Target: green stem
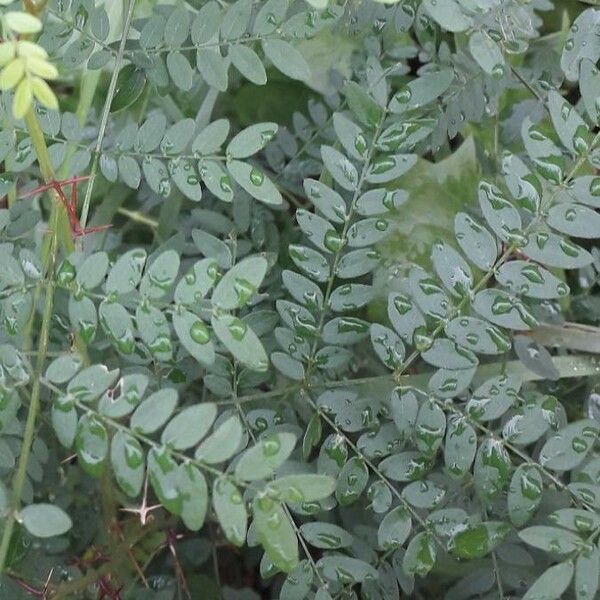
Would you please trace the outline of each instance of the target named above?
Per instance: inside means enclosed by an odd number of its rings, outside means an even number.
[[[97,140],[93,154],[93,161],[90,175],[90,179],[87,186],[80,217],[81,227],[85,228],[87,222],[94,181],[97,171],[103,142],[109,117],[111,104],[116,91],[117,81],[121,62],[124,54],[130,26],[133,15],[135,0],[129,0],[129,3],[125,19],[121,40],[115,62],[115,66],[112,73],[102,113]]]
[[[41,255],[45,273],[49,272],[48,267],[51,260],[56,260],[51,255],[51,247],[57,252],[56,242],[60,243],[66,253],[70,253],[75,249],[70,226],[65,209],[58,194],[51,189],[52,205],[49,219],[50,225],[50,230],[42,245]],[[30,108],[25,117],[25,122],[35,151],[42,176],[45,182],[53,181],[55,176],[44,135],[33,108]],[[35,318],[35,312],[28,322],[24,335],[23,351],[27,351],[31,349],[32,332]],[[85,364],[89,363],[86,346],[77,334],[75,341],[75,345]],[[34,293],[34,306],[36,306],[40,293],[41,281]],[[64,163],[63,169],[67,169]]]
[[[54,283],[51,276],[48,280],[38,347],[38,351],[31,396],[18,464],[12,483],[12,492],[11,509],[6,520],[0,546],[0,573],[5,569],[8,552],[12,535],[20,506],[21,496],[26,477],[26,472],[32,444],[35,432],[37,418],[40,408],[41,377],[45,365],[53,307],[54,291]],[[53,268],[53,262],[57,249],[56,232],[51,239],[49,266]]]
[[[61,246],[69,253],[74,250],[74,245],[68,220],[65,209],[57,193],[51,189],[50,194],[54,200],[51,211],[50,222],[55,224],[57,230],[49,232],[44,241],[44,246],[42,252],[42,258],[45,265],[47,263],[54,234],[57,234]],[[47,183],[55,180],[55,175],[42,129],[32,107],[25,115],[25,121],[37,158],[43,180]]]

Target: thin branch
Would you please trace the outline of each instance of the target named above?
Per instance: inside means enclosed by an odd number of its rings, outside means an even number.
[[[94,151],[94,155],[92,167],[90,175],[90,180],[87,186],[82,208],[80,220],[83,229],[85,229],[87,221],[92,192],[98,167],[101,150],[105,134],[112,101],[116,91],[117,80],[119,73],[119,68],[123,58],[127,41],[135,4],[135,0],[129,0],[129,3],[123,28],[121,40],[116,58],[115,63],[107,93],[99,127],[99,131]]]

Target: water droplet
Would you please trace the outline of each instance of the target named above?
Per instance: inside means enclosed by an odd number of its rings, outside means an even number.
[[[232,187],[230,178],[226,175],[223,175],[220,180],[219,185],[222,191],[228,194],[232,192]]]
[[[332,252],[338,252],[344,245],[344,238],[339,235],[337,231],[331,229],[326,232],[324,239],[324,246]]]
[[[270,435],[265,437],[262,441],[263,449],[263,454],[266,456],[275,456],[279,451],[281,446],[279,438],[277,435]]]
[[[255,167],[253,167],[250,172],[250,173],[249,177],[252,184],[257,187],[262,185],[264,181],[264,173],[260,170]]]
[[[242,306],[246,305],[250,299],[256,292],[256,287],[252,283],[247,280],[243,278],[236,278],[234,282],[234,289],[238,299],[238,304]]]
[[[168,197],[170,193],[171,188],[169,179],[168,178],[164,178],[160,180],[158,187],[158,193],[163,197]]]
[[[247,326],[245,322],[238,318],[234,318],[228,326],[229,331],[234,339],[240,342],[244,337],[247,330]]]
[[[59,285],[64,286],[71,282],[75,278],[76,274],[75,268],[66,258],[60,266],[57,274]]]
[[[197,320],[191,325],[189,333],[192,340],[199,344],[205,344],[209,342],[210,338],[210,332],[206,324],[200,320]]]
[[[574,437],[571,444],[574,451],[579,452],[577,453],[582,453],[586,452],[588,448],[588,444],[587,441],[580,437]]]
[[[406,87],[404,89],[399,91],[395,96],[395,100],[400,104],[407,104],[410,102],[412,95],[410,88]]]
[[[571,257],[575,258],[579,256],[579,249],[572,243],[566,239],[561,239],[559,244],[564,253]]]
[[[366,138],[361,134],[359,134],[355,137],[354,146],[356,150],[360,156],[363,156],[366,151],[368,146]]]
[[[498,80],[503,78],[505,73],[505,69],[504,65],[500,64],[496,64],[492,69],[491,73],[493,78]]]

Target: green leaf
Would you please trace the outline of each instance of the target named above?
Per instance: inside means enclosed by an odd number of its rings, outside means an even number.
[[[582,238],[596,238],[598,234],[598,229],[600,226],[600,214],[585,206],[567,203],[560,203],[551,207],[548,213],[548,224],[553,228],[562,233],[572,236]]]
[[[520,465],[513,474],[509,488],[508,497],[508,505],[509,515],[512,523],[518,527],[522,526],[531,519],[537,510],[542,500],[543,488],[543,483],[542,478],[537,468],[526,465]]]
[[[182,498],[182,502],[181,517],[186,527],[192,531],[197,531],[201,529],[204,523],[208,507],[208,489],[205,478],[201,471],[190,464],[179,464],[177,475],[177,487]]]
[[[580,70],[579,83],[580,91],[585,109],[592,121],[598,123],[600,116],[599,109],[596,100],[600,94],[600,78],[599,73],[593,62],[587,58],[583,58],[580,63]]]
[[[330,581],[339,581],[345,584],[351,584],[364,581],[368,578],[377,579],[377,571],[365,561],[340,554],[331,554],[320,559],[317,563],[317,567],[321,569],[324,577]]]
[[[252,11],[252,0],[238,0],[229,6],[221,24],[221,35],[226,39],[236,38],[241,37],[246,30]]]
[[[197,154],[208,155],[218,151],[228,136],[230,128],[229,120],[225,119],[217,119],[205,127],[196,137],[192,145],[192,151]]]
[[[200,183],[200,179],[191,161],[183,160],[174,160],[169,162],[169,171],[173,181],[177,187],[186,197],[195,202],[199,202],[202,197],[202,189]]]
[[[522,228],[522,223],[520,215],[517,209],[513,205],[501,192],[497,187],[492,184],[485,182],[481,182],[479,186],[478,195],[480,207],[484,216],[491,228],[498,237],[505,241],[509,240],[515,232],[520,232]]]
[[[379,547],[384,551],[402,546],[410,534],[412,527],[412,522],[409,511],[403,506],[399,506],[388,513],[380,523],[377,534]]]
[[[539,231],[531,234],[528,239],[527,243],[522,249],[523,254],[533,260],[541,263],[546,266],[555,267],[565,269],[574,269],[584,267],[591,263],[593,259],[590,253],[581,247],[562,236],[548,231]]]
[[[246,158],[255,154],[264,148],[274,137],[278,129],[277,123],[257,123],[243,130],[233,137],[229,143],[226,150],[231,157],[237,159]]]
[[[222,56],[218,50],[210,49],[204,49],[198,48],[196,57],[197,67],[201,75],[208,85],[222,92],[226,91],[228,84],[228,63]]]
[[[66,391],[81,402],[90,402],[100,397],[116,380],[119,374],[118,370],[109,371],[104,365],[93,365],[80,371],[70,380]]]
[[[577,558],[575,565],[575,579],[574,586],[577,600],[584,600],[595,597],[597,593],[599,585],[600,565],[600,550],[596,547],[583,552]]]
[[[468,526],[454,535],[449,542],[449,550],[452,555],[458,558],[469,559],[475,559],[485,556],[500,544],[506,537],[510,531],[510,527],[505,523],[497,521],[490,521]]]
[[[180,310],[173,314],[172,320],[175,331],[184,348],[200,363],[204,365],[209,365],[213,364],[215,357],[214,345],[211,340],[210,330],[206,324],[195,314],[186,310]]]
[[[576,82],[579,77],[579,67],[581,59],[588,59],[595,64],[600,57],[600,45],[594,38],[596,29],[600,20],[600,14],[597,10],[589,9],[581,12],[575,20],[565,39],[560,65],[568,80]]]
[[[344,94],[352,112],[362,123],[371,127],[376,127],[382,117],[382,109],[369,94],[367,91],[354,81],[347,81],[344,85]]]
[[[425,0],[423,4],[425,11],[444,29],[453,32],[460,32],[465,31],[471,27],[473,23],[472,18],[461,9],[461,3],[454,0],[448,0],[442,3],[432,0]]]
[[[174,297],[174,302],[186,305],[195,305],[197,302],[205,297],[215,284],[218,276],[218,264],[212,257],[196,261],[193,265],[180,280],[175,288]]]
[[[138,68],[131,63],[121,68],[117,78],[116,91],[112,99],[110,109],[111,113],[117,112],[129,107],[141,96],[146,84],[146,77],[143,70]]]
[[[262,62],[255,51],[243,44],[230,46],[228,56],[235,67],[246,79],[257,85],[264,85],[267,81],[267,76]]]
[[[315,281],[322,282],[326,281],[329,275],[330,269],[329,261],[319,252],[311,248],[304,246],[291,244],[289,247],[289,254],[293,262],[302,272]]]
[[[182,152],[188,145],[194,133],[194,123],[193,119],[187,118],[176,122],[169,127],[167,129],[160,144],[160,148],[163,154],[171,154],[176,155]]]
[[[232,160],[227,163],[227,169],[235,181],[247,192],[253,197],[266,204],[275,205],[282,204],[283,200],[281,194],[276,186],[265,174],[261,169],[244,162],[237,160]]]
[[[238,417],[234,415],[218,425],[214,432],[200,444],[195,453],[195,458],[210,464],[219,463],[229,459],[238,449],[242,441],[243,427]]]
[[[185,408],[172,419],[163,431],[161,437],[161,442],[165,445],[169,446],[177,450],[185,450],[197,444],[207,433],[217,416],[217,408],[214,403],[206,402]]]
[[[53,383],[59,384],[64,383],[72,379],[75,374],[80,370],[83,364],[81,357],[76,354],[64,354],[54,359],[48,366],[45,373],[45,379]]]
[[[303,80],[308,80],[311,75],[311,69],[302,55],[296,48],[287,42],[280,39],[272,38],[274,39],[266,39],[262,41],[262,47],[265,55],[277,69],[292,79]]]
[[[557,277],[539,265],[534,264],[529,261],[515,260],[502,264],[497,271],[496,278],[499,283],[509,288],[515,293],[524,295],[528,297],[543,299],[548,299],[559,298],[565,296],[569,293],[569,287]]]
[[[533,547],[557,554],[568,554],[574,551],[582,541],[578,535],[560,528],[540,525],[527,528],[519,532],[519,536],[524,542]]]
[[[472,304],[473,308],[483,317],[493,323],[502,327],[519,330],[529,330],[537,325],[537,321],[526,305],[518,298],[504,291],[495,289],[487,289],[477,293]]]
[[[89,256],[78,266],[77,271],[76,282],[86,290],[91,290],[99,286],[103,281],[107,273],[109,266],[109,262],[108,255],[104,252],[98,252]]]
[[[51,415],[52,425],[59,441],[65,448],[71,448],[75,438],[77,427],[78,417],[72,398],[65,396],[59,396],[53,401]],[[2,421],[7,420],[6,415],[0,414]]]
[[[561,597],[568,587],[573,576],[574,567],[572,562],[564,562],[553,566],[546,570],[534,583],[523,597],[523,600],[556,600]]]
[[[410,82],[399,90],[392,98],[390,105],[390,110],[394,113],[401,113],[430,103],[443,94],[450,86],[454,78],[454,73],[452,69],[444,69],[438,72],[428,72]]]
[[[235,475],[239,480],[246,481],[253,481],[267,478],[275,472],[289,457],[296,443],[296,436],[290,433],[277,433],[267,434],[260,439],[253,447],[245,451],[240,458],[236,465],[235,471]]]
[[[145,434],[153,433],[162,427],[169,419],[172,415],[177,405],[178,397],[176,390],[167,388],[158,391],[152,394],[140,404],[132,415],[130,423],[132,430]]]
[[[311,502],[325,498],[332,494],[335,490],[337,481],[333,478],[322,474],[299,474],[297,475],[288,475],[278,478],[269,484],[281,497],[284,502],[289,503]]]
[[[72,522],[69,516],[59,507],[52,504],[41,503],[28,505],[19,512],[19,519],[30,533],[36,537],[41,538],[47,538],[61,535],[70,530],[72,526]]]
[[[317,548],[326,549],[336,549],[346,547],[351,545],[353,539],[351,534],[341,527],[330,523],[318,522],[311,522],[303,524],[299,529],[302,535],[309,544]]]
[[[454,415],[448,418],[448,426],[446,432],[446,438],[444,446],[444,458],[445,464],[450,474],[456,477],[463,477],[470,469],[476,454],[477,444],[477,437],[474,429],[465,418]]]
[[[510,349],[511,345],[510,339],[501,332],[502,331],[485,320],[474,317],[469,317],[459,316],[446,323],[445,328],[446,335],[460,346],[464,347],[477,354],[485,354],[492,355],[505,353]],[[513,264],[518,261],[512,261],[506,264],[507,266]]]
[[[180,52],[170,52],[166,58],[166,64],[169,75],[177,87],[178,88],[184,91],[188,91],[192,88],[194,71],[187,58]]]
[[[359,178],[357,169],[349,159],[343,154],[331,146],[321,146],[321,155],[326,168],[337,183],[344,189],[352,191],[357,188]]]
[[[121,178],[127,186],[133,189],[137,189],[139,187],[141,180],[141,171],[137,162],[133,157],[125,155],[121,155],[118,160],[118,170]]]
[[[241,494],[236,486],[228,479],[224,476],[215,479],[213,486],[213,505],[217,518],[226,537],[233,544],[240,547],[244,544],[246,537],[247,521],[248,517],[245,505]]]
[[[371,341],[375,351],[382,362],[390,369],[396,369],[400,367],[405,356],[405,349],[401,339],[394,331],[376,323],[370,327]]]
[[[111,451],[110,455],[111,463],[115,478],[119,486],[124,493],[133,498],[138,496],[142,488],[145,471],[145,457],[144,452],[139,442],[133,436],[121,431],[117,431],[114,435],[111,442]]]
[[[509,455],[501,441],[490,438],[486,438],[480,445],[476,455],[474,469],[475,487],[479,496],[485,500],[490,501],[499,495],[506,488],[510,476],[511,462]]]
[[[91,476],[96,477],[100,476],[104,467],[104,462],[108,454],[109,444],[107,431],[101,421],[93,415],[88,414],[81,417],[77,425],[75,440],[75,448],[77,452],[79,463],[84,471]]]
[[[167,20],[164,29],[164,40],[168,47],[177,47],[183,45],[188,36],[190,25],[190,13],[184,8],[180,7],[174,9]]]
[[[474,59],[486,73],[497,79],[501,79],[505,73],[505,69],[504,58],[501,50],[497,43],[488,34],[481,30],[477,30],[469,36],[469,49]]]
[[[212,318],[212,326],[216,335],[237,360],[250,369],[258,371],[265,371],[268,366],[268,359],[264,349],[259,339],[246,322],[232,315],[226,314],[215,314]]]
[[[183,495],[178,486],[178,466],[166,447],[152,447],[148,454],[148,472],[149,480],[156,495],[161,504],[170,512],[176,515],[180,515],[183,507]]]
[[[477,266],[482,269],[486,270],[490,269],[496,260],[498,251],[496,242],[493,236],[477,221],[467,214],[459,212],[455,218],[455,229],[456,239],[466,256]]]
[[[368,480],[368,469],[362,460],[355,456],[346,463],[339,474],[336,492],[336,498],[341,505],[349,505],[355,503],[363,492],[366,487]]]
[[[229,270],[217,285],[212,296],[212,302],[213,306],[223,309],[230,310],[242,307],[249,303],[258,290],[265,276],[268,265],[266,259],[260,256],[252,256],[242,260]]]
[[[140,292],[142,295],[152,299],[159,299],[169,292],[178,274],[180,263],[179,254],[174,250],[166,250],[157,257],[149,266],[143,276],[140,283]]]
[[[591,419],[584,419],[565,426],[555,435],[546,441],[540,452],[539,459],[541,465],[548,469],[559,471],[568,471],[580,464],[591,450],[598,437],[600,429],[598,423]]]
[[[293,526],[282,505],[265,496],[256,498],[253,504],[254,523],[258,539],[264,548],[267,556],[276,567],[284,572],[289,573],[298,565],[298,540]]]
[[[582,118],[569,102],[564,99],[556,90],[550,90],[548,94],[548,105],[551,118],[555,130],[560,140],[564,146],[574,154],[581,154],[588,151],[590,139],[589,134],[589,128]]]
[[[109,272],[106,284],[106,289],[108,293],[112,293],[124,295],[134,290],[140,283],[144,266],[146,261],[146,251],[140,248],[131,250],[120,256]]]
[[[429,532],[420,532],[412,538],[406,550],[402,565],[405,573],[412,576],[417,575],[424,577],[429,573],[435,564],[436,556],[436,548],[435,541]]]

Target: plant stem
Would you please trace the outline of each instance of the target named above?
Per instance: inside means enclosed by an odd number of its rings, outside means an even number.
[[[57,193],[51,189],[50,194],[54,200],[51,211],[50,222],[55,224],[56,229],[50,232],[44,242],[44,247],[42,251],[42,257],[44,264],[47,262],[54,235],[57,234],[61,246],[69,253],[74,250],[74,245],[65,209],[61,202]],[[41,173],[45,183],[51,182],[55,176],[44,135],[32,106],[25,115],[25,121],[38,161]]]
[[[135,0],[129,0],[127,11],[123,28],[122,36],[115,62],[115,66],[113,70],[102,113],[97,140],[93,154],[93,161],[90,175],[90,179],[87,186],[80,217],[81,227],[85,228],[87,222],[94,181],[97,172],[102,146],[107,125],[112,101],[115,94],[120,65],[122,61],[124,53],[134,9]]]
[[[12,483],[12,493],[11,508],[6,520],[0,546],[0,574],[5,568],[10,542],[19,510],[22,491],[25,480],[28,461],[35,432],[36,422],[40,407],[41,378],[45,363],[52,315],[54,294],[54,281],[50,275],[47,282],[47,290],[45,298],[43,316],[38,347],[38,351],[31,396],[18,464]],[[54,259],[57,249],[57,235],[55,232],[51,237],[51,242],[49,258],[50,274],[52,273]]]
[[[45,273],[49,272],[49,265],[50,261],[54,262],[58,248],[56,246],[58,242],[68,254],[74,250],[74,243],[65,208],[56,192],[51,189],[52,205],[49,219],[50,225],[50,230],[42,245],[41,255]],[[25,117],[25,122],[35,151],[42,176],[46,183],[54,180],[55,176],[44,135],[33,108],[30,108]],[[31,347],[31,333],[34,325],[35,313],[32,314],[24,334],[23,350],[28,351]],[[75,340],[75,345],[84,362],[89,363],[86,347],[78,334]],[[36,306],[42,283],[41,281],[34,293],[34,306]],[[51,257],[51,248],[54,248],[54,257]]]

